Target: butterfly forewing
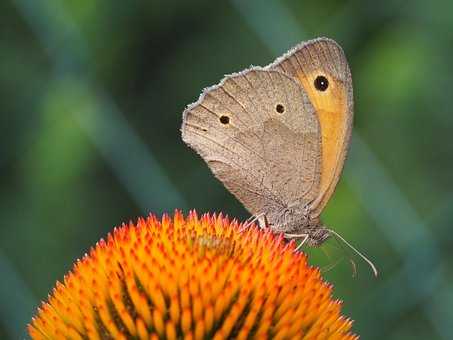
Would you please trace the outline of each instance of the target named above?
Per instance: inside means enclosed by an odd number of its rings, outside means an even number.
[[[299,45],[265,68],[269,69],[278,70],[293,77],[306,91],[315,110],[320,124],[321,133],[322,157],[320,185],[319,195],[311,206],[311,214],[314,218],[318,217],[333,193],[341,173],[349,144],[352,126],[353,106],[352,81],[348,64],[341,47],[331,39],[319,38]],[[325,77],[327,88],[318,88],[317,77]]]

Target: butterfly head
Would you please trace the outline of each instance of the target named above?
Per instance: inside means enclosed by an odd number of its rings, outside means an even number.
[[[269,224],[269,227],[275,232],[280,232],[284,233],[287,239],[305,239],[305,243],[309,246],[320,246],[330,235],[329,231],[320,223],[319,219],[312,219],[309,214],[309,212],[306,207],[292,206],[270,214],[267,214],[266,218]]]

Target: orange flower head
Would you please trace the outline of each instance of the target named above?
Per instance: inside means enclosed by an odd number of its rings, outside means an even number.
[[[322,280],[319,269],[308,266],[305,255],[294,251],[294,242],[285,243],[282,237],[254,227],[241,231],[242,225],[221,215],[203,215],[200,219],[194,211],[185,217],[177,211],[173,217],[165,216],[160,220],[153,216],[117,228],[74,265],[73,270],[65,276],[62,283],[58,282],[46,302],[42,305],[28,327],[32,339],[240,339],[357,339],[350,331],[352,322],[340,314],[341,303],[332,298],[332,287]]]

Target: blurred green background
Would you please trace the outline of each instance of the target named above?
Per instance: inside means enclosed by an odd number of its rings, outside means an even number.
[[[179,130],[183,108],[197,99],[202,88],[217,83],[224,75],[253,65],[266,65],[298,42],[320,36],[332,37],[343,46],[353,72],[355,99],[355,123],[353,144],[340,185],[324,214],[324,221],[373,259],[381,274],[376,280],[365,263],[355,256],[359,275],[353,279],[347,257],[329,241],[323,249],[343,261],[324,275],[335,285],[335,295],[344,301],[344,312],[355,320],[354,329],[364,339],[453,339],[453,231],[453,110],[453,2],[443,1],[257,1],[199,1],[5,0],[0,2],[0,182],[0,339],[25,338],[25,326],[38,304],[71,267],[73,262],[117,225],[150,213],[172,212],[176,208],[224,212],[242,219],[249,217],[239,203],[216,181],[200,158],[182,143]],[[310,251],[312,264],[326,265],[326,256],[317,249]]]

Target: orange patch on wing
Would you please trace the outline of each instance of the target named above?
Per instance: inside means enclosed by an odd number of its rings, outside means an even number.
[[[347,128],[347,93],[346,88],[342,84],[323,72],[314,72],[309,74],[301,73],[298,74],[298,79],[306,91],[315,109],[320,124],[322,149],[322,160],[319,196],[315,204],[318,211],[322,209],[328,199],[333,190],[329,190],[332,184],[335,186],[337,179],[342,168],[341,157],[343,150],[343,145]],[[315,78],[320,75],[324,75],[329,80],[329,87],[324,91],[319,91],[313,86]],[[324,197],[327,191],[328,197]]]

